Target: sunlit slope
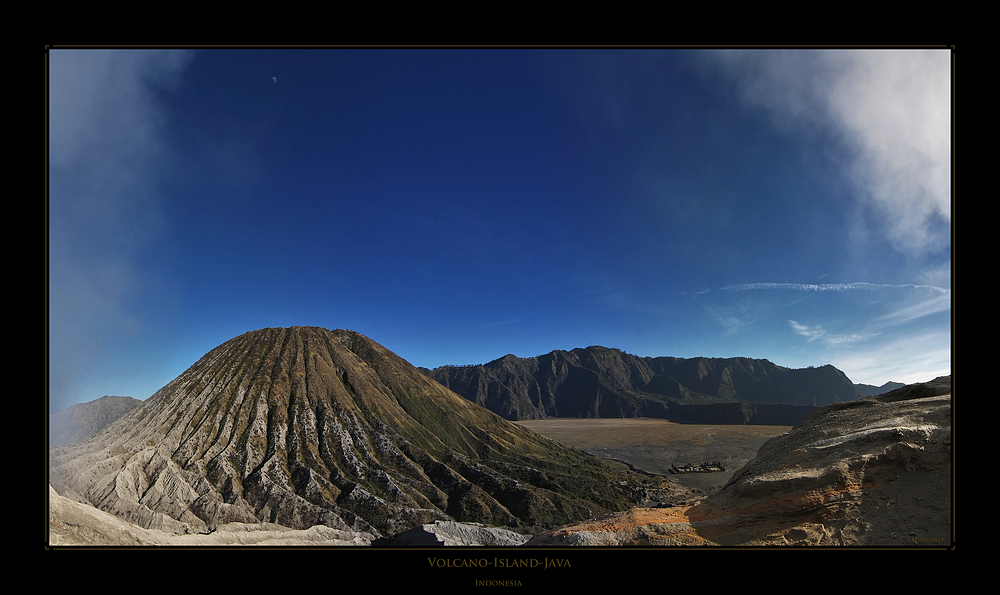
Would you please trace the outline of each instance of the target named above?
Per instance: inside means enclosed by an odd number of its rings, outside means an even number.
[[[630,478],[618,475],[596,459],[534,434],[452,393],[382,346],[356,332],[307,327],[254,330],[220,345],[139,407],[84,444],[52,450],[51,484],[59,491],[143,526],[180,531],[205,531],[221,523],[269,521],[299,529],[318,524],[382,534],[399,531],[429,520],[450,518],[525,529],[556,525],[627,506]]]

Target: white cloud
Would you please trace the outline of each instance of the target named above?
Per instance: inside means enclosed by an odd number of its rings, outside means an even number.
[[[730,336],[758,323],[765,327],[780,320],[795,334],[827,349],[868,342],[895,327],[904,329],[914,321],[949,311],[951,307],[951,290],[937,286],[914,284],[879,284],[863,282],[828,284],[779,283],[763,282],[727,286],[715,291],[698,291],[694,298]],[[941,321],[929,320],[928,324],[937,325]]]
[[[770,51],[720,51],[706,54],[734,80],[743,99],[749,104],[772,113],[776,125],[787,130],[825,130],[841,138],[850,154],[846,174],[861,196],[882,217],[882,230],[898,249],[916,253],[945,247],[950,243],[951,193],[951,52],[947,50],[774,50]]]
[[[852,343],[870,338],[879,333],[867,333],[861,334],[857,333],[843,334],[830,333],[821,325],[814,325],[812,326],[801,324],[793,320],[788,320],[789,324],[796,333],[808,338],[810,343],[818,339],[824,344],[828,346],[837,346]]]
[[[928,296],[921,296],[911,300],[890,312],[879,317],[875,322],[881,326],[891,326],[900,325],[930,315],[951,310],[951,295],[949,291],[942,294],[936,294]]]
[[[951,221],[951,53],[947,51],[895,51],[874,52],[831,52],[827,59],[831,67],[844,74],[838,78],[828,98],[831,117],[858,149],[853,165],[857,185],[867,190],[870,196],[891,220],[890,232],[896,243],[916,250],[935,240],[930,222],[936,217]]]
[[[793,320],[788,320],[790,325],[796,333],[808,338],[810,342],[821,337],[825,334],[821,327],[808,327],[810,326],[800,324]]]
[[[872,384],[878,386],[890,380],[904,383],[925,382],[939,376],[950,374],[952,362],[951,339],[950,334],[945,332],[937,332],[909,336],[890,342],[874,344],[865,349],[853,349],[849,352],[834,355],[831,360],[831,364],[847,373],[853,382]]]

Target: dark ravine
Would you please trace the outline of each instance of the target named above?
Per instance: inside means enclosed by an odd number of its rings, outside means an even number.
[[[554,351],[538,357],[524,358],[508,355],[483,365],[458,367],[448,366],[423,371],[438,382],[466,398],[510,420],[542,419],[548,417],[650,417],[682,422],[696,418],[704,420],[717,412],[732,420],[695,423],[740,423],[781,424],[794,423],[818,406],[857,399],[863,396],[844,373],[831,365],[800,369],[784,368],[764,359],[736,358],[707,358],[639,357],[615,349],[594,346],[570,351]],[[737,416],[732,408],[696,409],[700,406],[742,402],[744,411]],[[769,406],[775,404],[785,406],[781,410]]]
[[[644,478],[544,438],[467,401],[433,381],[387,349],[358,333],[307,327],[254,330],[229,341],[210,352],[156,394],[84,443],[50,449],[50,483],[58,493],[118,516],[141,527],[181,533],[206,532],[226,523],[275,523],[298,530],[319,525],[380,537],[439,520],[481,523],[526,533],[625,508]]]

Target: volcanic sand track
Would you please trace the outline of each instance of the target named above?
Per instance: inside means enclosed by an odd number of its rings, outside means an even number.
[[[679,424],[663,420],[641,418],[617,419],[562,419],[526,420],[515,422],[553,440],[602,458],[610,458],[629,463],[640,470],[669,477],[686,487],[707,492],[724,485],[732,475],[756,455],[759,448],[769,439],[789,431],[792,426]],[[712,473],[693,473],[673,475],[669,473],[671,465],[699,464],[708,461],[720,461],[727,471]]]

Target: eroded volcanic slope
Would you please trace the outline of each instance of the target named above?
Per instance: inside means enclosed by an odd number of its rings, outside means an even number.
[[[906,386],[888,393],[824,407],[803,420],[788,433],[770,440],[723,488],[694,505],[659,509],[641,508],[535,535],[528,545],[758,545],[953,546],[951,377],[942,377],[930,382]]]
[[[141,405],[142,401],[131,397],[115,396],[104,396],[94,401],[74,405],[67,409],[50,415],[49,422],[49,447],[75,443],[88,439],[126,413]]]
[[[566,351],[557,350],[538,357],[524,358],[508,355],[483,365],[469,366],[446,366],[425,372],[444,386],[508,419],[519,420],[564,417],[608,418],[617,417],[650,417],[689,422],[691,417],[712,415],[714,410],[699,408],[706,404],[741,402],[778,404],[801,408],[797,411],[760,412],[762,417],[795,417],[796,422],[818,405],[853,400],[862,396],[843,372],[830,365],[800,369],[784,368],[764,359],[736,358],[708,358],[640,357],[615,349],[594,346]],[[786,423],[771,421],[759,421],[755,423]],[[730,420],[711,423],[735,423]]]
[[[228,522],[271,522],[298,529],[321,524],[384,536],[439,519],[482,523],[529,532],[627,508],[636,477],[622,474],[593,457],[544,438],[471,403],[425,377],[416,368],[372,340],[352,331],[293,326],[248,332],[219,346],[138,407],[86,442],[50,450],[50,483],[59,493],[121,517],[142,527],[179,532],[209,531]]]

